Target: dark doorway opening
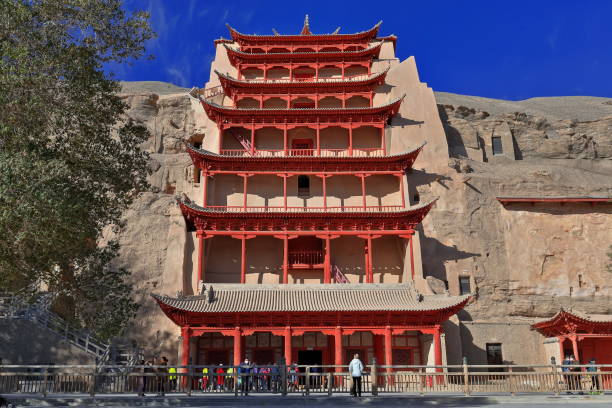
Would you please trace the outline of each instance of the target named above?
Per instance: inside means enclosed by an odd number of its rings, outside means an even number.
[[[252,354],[253,358],[253,363],[259,365],[267,365],[275,363],[274,354],[274,350],[270,349],[255,349]]]
[[[298,365],[323,365],[323,354],[321,350],[299,350],[298,353]]]
[[[221,364],[225,365],[230,364],[229,357],[229,352],[226,350],[210,350],[207,355],[206,364],[209,365],[217,365]]]

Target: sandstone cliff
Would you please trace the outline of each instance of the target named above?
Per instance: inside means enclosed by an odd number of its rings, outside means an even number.
[[[427,165],[427,154],[418,162],[409,178],[411,195],[417,192],[422,196],[436,195],[441,198],[420,231],[424,274],[434,290],[444,291],[446,281],[451,293],[458,293],[458,276],[470,276],[477,297],[462,315],[462,319],[490,319],[527,318],[552,315],[561,306],[573,306],[588,312],[610,313],[610,273],[605,271],[606,253],[612,242],[610,231],[612,224],[611,205],[588,206],[584,204],[504,207],[496,200],[496,196],[612,196],[612,117],[604,117],[612,108],[609,99],[600,101],[602,112],[587,108],[581,117],[565,116],[568,103],[540,101],[515,112],[516,103],[455,95],[441,93],[437,96],[440,117],[448,146],[430,144],[426,148],[445,164],[439,167]],[[153,83],[135,84],[126,83],[124,96],[131,108],[128,115],[149,127],[152,137],[144,146],[152,155],[151,191],[144,194],[126,214],[127,227],[119,236],[123,251],[119,262],[132,270],[142,308],[130,334],[150,347],[151,351],[175,347],[178,330],[161,313],[148,294],[163,289],[168,295],[185,290],[191,277],[193,248],[180,213],[174,202],[174,195],[191,192],[191,163],[181,143],[204,130],[198,128],[198,115],[204,114],[183,90],[164,85],[161,91]],[[490,146],[491,135],[499,135],[504,141],[504,154],[492,156]]]

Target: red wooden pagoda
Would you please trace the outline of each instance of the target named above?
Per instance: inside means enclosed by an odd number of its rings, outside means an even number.
[[[414,290],[415,268],[413,233],[435,202],[406,206],[406,174],[424,146],[415,146],[410,151],[390,153],[386,142],[389,119],[398,113],[403,97],[375,105],[376,88],[384,84],[387,70],[371,71],[382,47],[395,38],[376,38],[380,24],[362,33],[312,35],[307,19],[299,35],[244,35],[230,27],[231,39],[216,42],[227,54],[231,68],[226,72],[216,72],[221,85],[191,94],[199,98],[209,120],[215,123],[218,133],[205,135],[204,143],[186,147],[196,169],[194,181],[203,189],[201,203],[185,197],[178,202],[189,229],[197,236],[197,259],[195,269],[200,291],[197,295],[178,297],[155,296],[161,308],[182,330],[182,363],[212,364],[238,362],[246,355],[258,363],[278,362],[280,358],[305,364],[346,364],[348,354],[359,351],[367,362],[374,356],[387,365],[427,363],[427,347],[432,347],[435,365],[442,365],[441,324],[465,305],[468,297],[422,296]]]

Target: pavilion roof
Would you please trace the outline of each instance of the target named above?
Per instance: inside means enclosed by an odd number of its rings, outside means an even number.
[[[250,53],[241,51],[224,43],[223,45],[227,51],[228,56],[233,66],[239,63],[276,63],[306,62],[329,61],[337,62],[348,61],[361,61],[365,59],[377,58],[380,52],[381,47],[384,41],[379,41],[364,49],[352,51],[330,51],[308,52],[269,53]]]
[[[399,284],[311,284],[307,285],[287,284],[207,284],[201,295],[176,298],[159,295],[153,295],[156,301],[161,305],[181,311],[199,313],[281,312],[326,312],[391,311],[416,312],[448,310],[464,306],[470,296],[420,295],[409,282]]]
[[[334,33],[326,34],[312,34],[308,26],[308,33],[303,32],[307,25],[306,19],[302,33],[295,35],[279,35],[281,34],[267,35],[245,34],[239,32],[228,24],[226,24],[229,30],[231,38],[235,41],[241,44],[281,44],[304,43],[328,43],[369,41],[376,36],[383,21],[378,22],[376,25],[369,29],[361,32],[350,34],[340,34],[337,29]]]
[[[395,164],[398,169],[405,169],[410,168],[427,142],[423,142],[422,144],[411,150],[383,156],[355,156],[351,157],[347,156],[324,156],[302,155],[295,154],[283,156],[252,156],[246,155],[237,157],[214,153],[204,149],[197,148],[190,144],[186,143],[187,150],[194,163],[205,162],[214,168],[217,163],[227,166],[226,163],[234,163],[238,162],[242,167],[247,168],[251,164],[255,165],[260,163],[266,166],[270,163],[274,163],[274,167],[270,167],[277,171],[283,169],[286,171],[294,167],[303,170],[304,163],[308,162],[310,167],[337,165],[339,169],[345,166],[352,168],[356,165],[359,167],[363,166],[363,171],[372,170],[376,169],[370,166],[378,163]]]
[[[254,89],[258,92],[269,89],[272,90],[281,90],[285,89],[298,90],[303,90],[311,93],[313,89],[322,88],[337,88],[350,89],[381,85],[384,81],[389,68],[384,69],[386,70],[369,75],[361,75],[353,79],[332,78],[309,81],[273,80],[253,80],[237,79],[232,77],[228,74],[221,73],[215,70],[226,93],[229,95],[228,88]]]
[[[262,119],[266,117],[277,118],[282,116],[283,120],[301,118],[306,121],[311,122],[318,117],[329,116],[340,117],[340,121],[350,121],[359,116],[372,116],[381,115],[386,119],[396,114],[406,94],[383,105],[371,107],[329,108],[260,108],[253,109],[243,108],[234,108],[217,104],[211,100],[198,95],[209,118],[216,122],[219,118],[238,117],[254,122],[260,122],[256,119]]]
[[[561,309],[558,313],[552,317],[536,321],[531,327],[547,337],[552,337],[570,334],[612,334],[612,315],[594,314],[589,314],[574,310],[567,310]]]

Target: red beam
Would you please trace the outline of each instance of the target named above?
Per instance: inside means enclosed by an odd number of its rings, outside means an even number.
[[[411,234],[414,230],[362,230],[340,231],[333,230],[319,231],[321,230],[313,231],[256,231],[232,230],[234,231],[226,230],[221,231],[207,230],[202,232],[207,236],[213,236],[217,235],[222,236],[226,236],[246,234],[257,236],[270,236],[284,234],[303,236],[311,236],[320,235],[324,233],[328,233],[334,235],[348,236],[365,235],[392,235]]]

